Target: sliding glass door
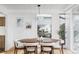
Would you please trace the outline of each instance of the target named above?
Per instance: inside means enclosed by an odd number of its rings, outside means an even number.
[[[73,24],[74,24],[73,29],[74,33],[73,31],[74,35],[73,46],[74,51],[77,53],[79,53],[79,15],[78,14],[76,15],[72,15],[74,16],[73,19]]]

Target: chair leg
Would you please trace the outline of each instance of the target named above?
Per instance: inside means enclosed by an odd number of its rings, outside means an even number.
[[[54,54],[54,47],[52,47],[52,54]]]
[[[35,54],[37,54],[37,45],[35,48]]]
[[[17,54],[17,49],[14,49],[14,54]]]
[[[50,54],[54,54],[54,50],[53,46],[50,46],[51,49]]]
[[[52,54],[52,51],[50,51],[50,54]]]
[[[24,50],[24,54],[27,54],[27,47],[25,45]]]

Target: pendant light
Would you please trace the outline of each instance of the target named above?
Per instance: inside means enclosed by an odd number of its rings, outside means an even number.
[[[38,8],[38,14],[40,14],[40,6],[42,6],[38,4],[37,6]]]

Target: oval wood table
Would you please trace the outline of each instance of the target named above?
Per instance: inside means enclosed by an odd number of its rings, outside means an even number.
[[[44,40],[39,40],[36,38],[28,38],[19,40],[22,44],[23,43],[24,46],[35,46],[33,45],[37,46],[37,53],[40,54],[41,49],[41,45],[53,46],[53,45],[59,41],[60,43],[60,40],[58,39],[50,39],[46,40],[48,39]],[[63,53],[63,45],[59,45],[61,46],[60,50],[61,48],[60,52]]]

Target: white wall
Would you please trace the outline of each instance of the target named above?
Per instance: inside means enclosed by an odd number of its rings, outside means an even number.
[[[8,41],[7,46],[11,45],[10,46],[10,47],[13,46],[13,41],[16,40],[26,38],[32,38],[37,37],[37,31],[36,18],[36,14],[37,16],[36,12],[30,12],[31,10],[30,11],[26,12],[28,11],[20,11],[22,12],[19,11],[9,12],[7,24],[8,26],[8,30],[7,28],[8,32],[8,39],[7,43]],[[42,14],[48,14],[52,15],[52,38],[54,38],[58,39],[59,37],[59,35],[57,33],[59,29],[59,11],[54,11],[56,10],[52,11],[49,11],[45,10],[40,13]],[[23,25],[18,27],[17,25],[17,21],[16,21],[18,17],[22,17],[24,19],[23,22],[24,22]],[[32,28],[30,29],[26,29],[25,25],[26,27],[26,23],[30,23],[32,26]],[[8,46],[7,49],[9,48]]]
[[[12,15],[10,15],[11,19],[13,19],[14,20],[16,25],[15,24],[16,30],[16,39],[29,38],[33,37],[37,37],[37,30],[36,19],[36,15],[38,15],[34,12],[29,12],[31,11],[27,12],[26,11],[22,12],[19,12],[17,11],[16,13],[14,12],[9,13]],[[59,37],[57,33],[59,29],[59,19],[58,15],[59,17],[58,13],[55,13],[58,11],[54,12],[56,11],[52,12],[54,11],[50,12],[52,11],[48,12],[50,11],[46,12],[48,11],[42,11],[41,14],[48,14],[52,15],[52,38],[59,38]],[[16,24],[17,20],[16,22],[17,17],[23,17],[24,19],[24,23],[22,27],[17,27],[17,22]],[[30,29],[26,29],[25,26],[26,26],[25,23],[29,23],[28,22],[32,24],[32,28]]]
[[[27,13],[23,12],[25,13],[11,13],[11,17],[14,21],[15,19],[15,26],[14,24],[15,28],[16,32],[15,30],[16,38],[16,39],[20,39],[27,38],[37,37],[37,30],[36,27],[37,29],[36,24],[35,16],[36,18],[35,14],[31,13]],[[23,22],[21,26],[17,26],[17,18],[21,18],[19,17],[23,17]],[[29,23],[33,26],[32,27],[31,29],[26,29],[26,24]]]
[[[37,11],[33,10],[23,10],[25,11],[21,10],[23,11],[18,10],[12,11],[8,10],[8,13],[4,13],[7,14],[6,17],[6,35],[5,46],[6,50],[7,50],[14,46],[14,40],[16,40],[26,38],[30,38],[37,37],[37,30],[36,19]],[[47,9],[49,10],[43,10],[42,9],[41,14],[47,14],[52,15],[52,38],[57,38],[58,40],[59,36],[57,33],[59,29],[59,13],[62,11],[51,10]],[[17,25],[17,21],[16,21],[18,17],[23,17],[24,21],[23,26],[19,27]],[[25,25],[26,26],[25,24],[29,22],[32,26],[32,28],[30,29],[26,29]],[[3,10],[1,11],[4,12]],[[5,8],[1,8],[3,9]]]
[[[6,37],[5,46],[5,50],[6,50],[10,49],[13,45],[13,44],[15,37],[15,20],[13,19],[14,18],[10,16],[12,15],[8,13],[8,16],[6,18]]]

